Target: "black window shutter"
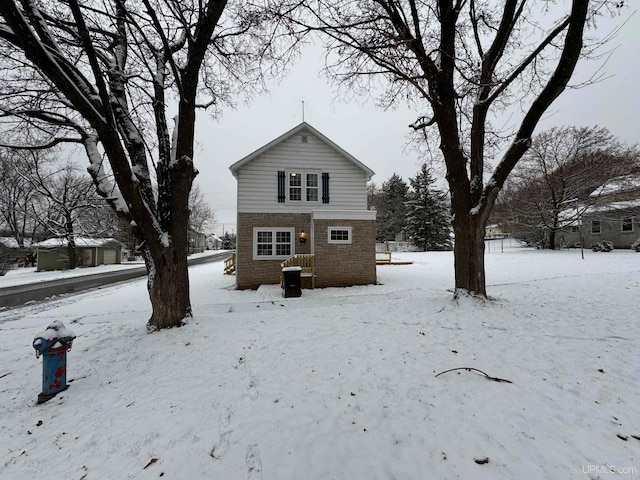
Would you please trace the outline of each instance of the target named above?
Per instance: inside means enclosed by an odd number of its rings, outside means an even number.
[[[278,203],[284,203],[285,201],[285,171],[278,171]]]
[[[327,172],[323,172],[322,175],[322,203],[324,204],[328,204],[329,202],[329,173]]]

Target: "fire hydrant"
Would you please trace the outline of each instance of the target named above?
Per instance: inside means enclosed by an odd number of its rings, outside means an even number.
[[[43,366],[42,391],[38,396],[38,404],[43,403],[51,399],[58,393],[67,389],[66,376],[66,353],[72,348],[72,343],[76,336],[73,332],[67,329],[61,321],[55,320],[46,329],[35,337],[32,344],[36,352],[36,358],[43,354]]]

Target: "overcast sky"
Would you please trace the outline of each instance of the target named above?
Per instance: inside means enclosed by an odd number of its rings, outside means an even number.
[[[196,178],[216,214],[216,233],[236,231],[236,181],[229,171],[229,166],[300,123],[303,118],[302,101],[305,101],[304,120],[376,172],[373,181],[379,186],[395,172],[406,181],[417,173],[421,162],[418,153],[407,147],[408,126],[423,112],[402,108],[391,111],[383,111],[370,102],[363,104],[336,99],[335,88],[319,75],[323,62],[320,50],[309,48],[284,80],[270,88],[270,93],[253,99],[250,104],[226,111],[218,121],[211,120],[206,113],[200,111],[197,128],[196,165],[201,174]],[[632,16],[606,48],[613,53],[604,66],[603,61],[585,62],[580,65],[571,82],[575,85],[586,81],[596,73],[608,78],[584,88],[567,90],[552,106],[536,132],[555,126],[599,126],[607,128],[622,141],[632,144],[639,142],[640,89],[636,86],[640,71],[638,51],[640,44],[640,14],[627,11],[625,17]],[[608,32],[624,20],[617,19],[600,27]]]

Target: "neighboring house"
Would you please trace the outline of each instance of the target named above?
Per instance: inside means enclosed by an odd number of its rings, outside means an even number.
[[[206,234],[190,229],[189,228],[188,233],[189,254],[196,253],[202,253],[207,247],[206,238]]]
[[[375,234],[375,211],[367,210],[366,184],[374,172],[308,124],[304,122],[231,166],[230,170],[238,181],[237,196],[237,209],[236,282],[238,288],[256,288],[262,284],[274,284],[280,281],[281,263],[297,254],[313,255],[315,267],[315,286],[322,287],[376,283]]]
[[[640,237],[640,175],[629,175],[612,180],[592,193],[593,204],[585,208],[578,205],[579,220],[576,219],[576,208],[568,209],[562,216],[573,219],[567,222],[561,232],[563,244],[570,247],[579,246],[582,240],[587,248],[604,240],[612,242],[615,248],[630,248],[631,244]]]
[[[211,234],[206,237],[206,241],[207,249],[210,250],[218,250],[222,248],[223,240],[215,234]]]
[[[96,266],[106,264],[120,264],[122,256],[122,244],[113,238],[96,238],[76,237],[75,240],[78,262],[77,263],[78,267],[85,267]],[[63,238],[53,238],[34,244],[37,249],[37,271],[61,270],[69,268],[68,249],[67,251],[68,241]]]

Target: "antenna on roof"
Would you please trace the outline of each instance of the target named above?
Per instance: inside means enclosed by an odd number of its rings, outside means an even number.
[[[303,99],[302,102],[302,120],[303,124],[305,120],[305,103]]]

